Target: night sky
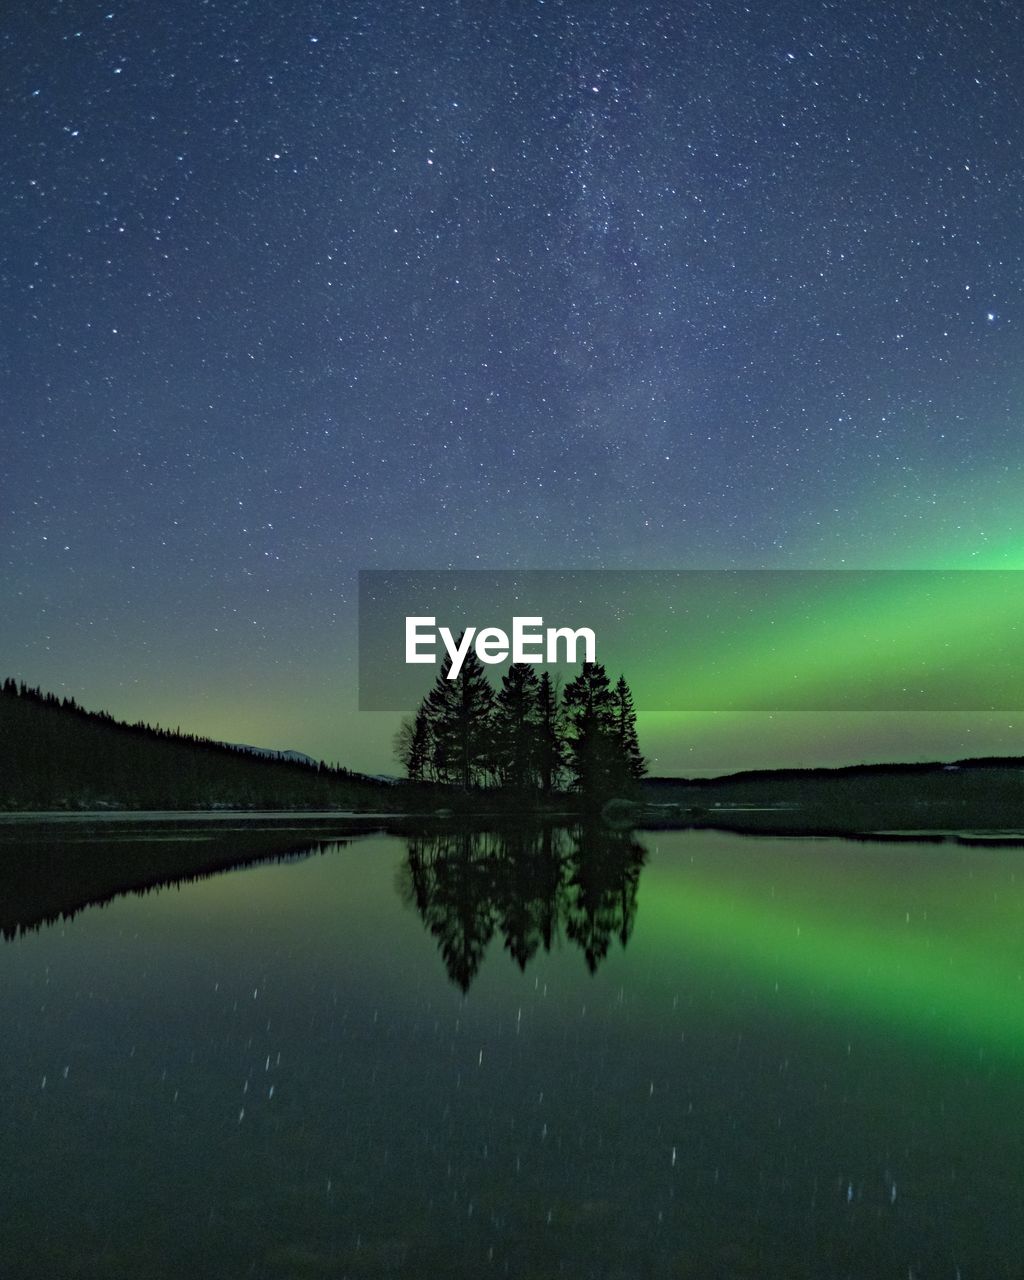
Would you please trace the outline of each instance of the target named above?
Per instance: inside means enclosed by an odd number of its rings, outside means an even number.
[[[2,398],[0,670],[121,716],[320,756],[371,771],[394,771],[389,742],[398,717],[355,712],[356,572],[361,568],[1024,568],[1024,358],[1024,12],[1017,3],[562,3],[211,3],[9,5],[1,29],[0,245]],[[639,728],[656,772],[1024,751],[1019,728],[1007,715],[647,716]]]

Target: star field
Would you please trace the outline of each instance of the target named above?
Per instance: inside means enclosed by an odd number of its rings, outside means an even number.
[[[0,157],[4,620],[0,634],[4,670],[114,711],[387,770],[389,729],[351,725],[356,570],[377,567],[1024,567],[1020,509],[1024,199],[1021,167],[1024,33],[1016,4],[570,3],[268,5],[215,0],[199,6],[16,5],[0,38],[4,147]]]

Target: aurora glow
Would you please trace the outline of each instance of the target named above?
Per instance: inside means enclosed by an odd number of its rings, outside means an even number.
[[[883,574],[850,576],[852,591],[839,573],[828,578],[832,599],[826,613],[809,619],[805,609],[772,616],[724,639],[717,631],[682,651],[671,639],[636,653],[630,667],[640,708],[678,705],[698,691],[704,705],[685,712],[645,714],[640,722],[657,736],[659,756],[665,739],[672,767],[680,768],[671,735],[704,745],[700,760],[705,772],[757,766],[765,760],[765,749],[751,751],[743,740],[776,738],[772,721],[791,725],[797,737],[773,754],[776,764],[840,764],[867,758],[883,760],[1019,753],[1020,697],[1012,664],[1017,639],[1024,627],[1018,594],[993,592],[983,572],[972,591],[973,575]],[[900,674],[919,668],[922,688],[943,689],[935,673],[945,670],[949,685],[964,693],[976,688],[976,707],[970,714],[937,707],[911,692],[902,707],[892,695]],[[760,703],[767,714],[727,717],[726,742],[715,731],[724,711]],[[793,709],[792,680],[795,669],[807,710]],[[891,746],[893,713],[903,712],[896,729],[903,739],[898,747]],[[850,712],[834,710],[848,699]],[[819,712],[816,699],[833,709]],[[873,704],[874,715],[862,713]]]

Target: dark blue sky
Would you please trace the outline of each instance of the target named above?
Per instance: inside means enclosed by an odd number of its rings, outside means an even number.
[[[4,146],[0,155],[4,607],[0,643],[3,670],[124,714],[321,753],[386,768],[385,728],[351,727],[355,572],[361,567],[1024,566],[1021,519],[1024,23],[1015,3],[545,4],[273,4],[13,5],[0,35]]]

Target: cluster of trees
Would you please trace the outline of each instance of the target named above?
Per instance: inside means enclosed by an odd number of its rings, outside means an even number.
[[[70,698],[62,698],[8,678],[0,686],[0,809],[95,808],[160,809],[226,807],[253,808],[375,808],[394,803],[394,789],[324,763],[313,765],[261,756],[205,738],[139,723],[127,725],[106,714],[87,711]]]
[[[633,793],[647,769],[640,751],[632,693],[623,675],[613,686],[603,664],[584,663],[579,674],[561,690],[547,671],[538,676],[532,663],[513,663],[502,677],[500,689],[493,689],[480,659],[470,650],[456,679],[448,679],[452,661],[446,660],[414,717],[404,720],[395,741],[395,752],[410,779],[459,785],[465,789],[475,786],[500,786],[519,792],[553,793],[567,788],[592,801]]]

